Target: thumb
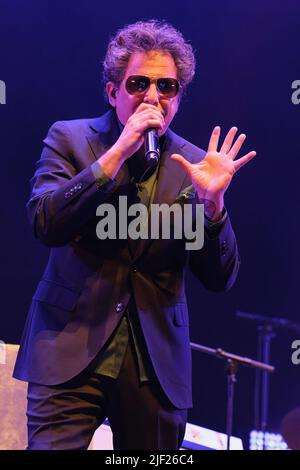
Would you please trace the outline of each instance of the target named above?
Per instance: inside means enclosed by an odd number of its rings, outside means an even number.
[[[191,163],[179,154],[173,154],[172,153],[171,158],[176,161],[189,173],[190,173],[191,167]]]

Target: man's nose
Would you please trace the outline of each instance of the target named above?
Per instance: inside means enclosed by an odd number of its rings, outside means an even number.
[[[144,102],[154,105],[157,105],[159,102],[159,95],[155,83],[151,83],[149,88],[145,94],[144,97]]]

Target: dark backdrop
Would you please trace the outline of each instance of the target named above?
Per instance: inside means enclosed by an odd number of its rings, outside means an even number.
[[[223,135],[234,124],[248,136],[244,151],[257,150],[257,158],[237,174],[227,194],[226,203],[238,238],[242,262],[239,280],[228,294],[207,293],[192,277],[188,276],[188,292],[191,315],[191,340],[213,347],[221,347],[236,353],[255,357],[257,334],[255,324],[235,319],[236,309],[299,320],[299,215],[298,211],[299,129],[300,107],[291,102],[291,83],[300,77],[299,55],[300,7],[298,0],[274,1],[206,0],[200,1],[178,0],[116,2],[60,0],[0,0],[0,79],[7,83],[7,104],[0,105],[1,205],[1,309],[0,338],[6,342],[19,342],[30,300],[46,261],[48,250],[35,241],[27,223],[24,207],[29,195],[29,183],[47,130],[54,121],[100,115],[105,109],[101,84],[101,64],[110,35],[126,23],[152,18],[165,19],[180,29],[193,44],[198,62],[197,73],[172,127],[176,132],[205,149],[213,126],[221,124]],[[190,413],[189,421],[221,431],[225,431],[226,382],[222,361],[194,352],[194,408]],[[291,344],[298,334],[280,330],[272,344],[272,362],[277,368],[271,379],[269,429],[277,431],[284,413],[300,404],[299,368],[291,363]],[[253,425],[253,398],[254,372],[248,368],[239,371],[236,395],[234,433],[244,437]]]

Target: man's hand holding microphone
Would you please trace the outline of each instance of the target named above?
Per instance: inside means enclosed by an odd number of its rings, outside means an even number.
[[[115,177],[123,163],[140,149],[145,141],[145,137],[148,142],[147,147],[151,146],[151,139],[157,136],[157,140],[165,131],[165,120],[162,111],[155,106],[147,103],[141,103],[137,108],[133,114],[129,117],[119,138],[113,146],[103,155],[98,160],[98,161],[103,171],[108,177],[113,178]],[[148,131],[152,129],[157,129],[157,132],[152,133]],[[150,166],[152,162],[148,160]]]

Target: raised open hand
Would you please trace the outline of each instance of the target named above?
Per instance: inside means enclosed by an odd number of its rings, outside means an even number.
[[[246,137],[245,134],[240,134],[233,145],[233,141],[238,129],[236,127],[232,127],[226,136],[220,151],[217,150],[220,136],[220,127],[215,127],[212,133],[209,143],[208,150],[204,159],[198,163],[191,163],[178,154],[174,154],[170,157],[177,161],[183,166],[190,176],[197,193],[200,200],[207,201],[207,215],[214,219],[218,218],[224,206],[224,194],[230,183],[234,173],[251,160],[256,155],[256,151],[251,151],[237,160],[235,159]],[[210,209],[214,207],[213,211]]]

